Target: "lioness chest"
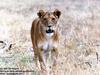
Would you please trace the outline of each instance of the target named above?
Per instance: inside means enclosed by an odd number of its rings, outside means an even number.
[[[38,44],[38,47],[44,50],[45,51],[49,51],[53,49],[53,48],[57,48],[57,43],[58,42],[54,41],[55,40],[51,37],[55,34],[53,33],[47,33],[46,35],[46,39]]]

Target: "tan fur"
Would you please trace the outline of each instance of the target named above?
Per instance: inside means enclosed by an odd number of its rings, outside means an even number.
[[[36,62],[36,63],[38,67],[38,63],[37,62],[39,61],[41,69],[44,70],[46,70],[46,65],[45,61],[46,59],[44,57],[45,53],[46,53],[46,56],[47,54],[47,53],[51,52],[51,56],[53,57],[52,61],[53,59],[53,66],[55,65],[57,57],[58,57],[58,53],[57,44],[59,40],[58,30],[54,27],[57,27],[57,22],[59,18],[61,13],[60,11],[56,9],[54,12],[45,12],[42,10],[41,10],[37,13],[39,17],[40,18],[35,19],[32,24],[31,31],[31,36],[34,52],[34,58]],[[50,36],[45,35],[47,34],[46,32],[46,28],[48,28],[49,22],[50,24],[54,30],[53,35],[50,34]],[[48,59],[47,57],[48,56],[45,57]],[[49,51],[47,52],[44,51]],[[46,17],[46,21],[45,19]],[[51,47],[48,47],[49,46]],[[47,50],[44,50],[45,49]],[[50,57],[50,54],[49,55]]]

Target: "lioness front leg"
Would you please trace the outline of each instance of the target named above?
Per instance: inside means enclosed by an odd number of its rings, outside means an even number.
[[[53,63],[51,68],[53,73],[53,75],[59,75],[57,73],[58,69],[57,71],[58,67],[57,69],[58,61],[58,49],[57,48],[53,48],[51,55],[52,53],[52,59]]]
[[[46,71],[46,64],[44,63],[43,56],[43,49],[39,49],[39,53],[38,51],[39,55],[39,59],[40,65],[42,71]]]

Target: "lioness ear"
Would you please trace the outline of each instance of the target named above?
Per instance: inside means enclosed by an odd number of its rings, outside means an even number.
[[[39,16],[40,19],[43,15],[44,17],[45,12],[43,10],[38,10],[40,11],[36,14]]]
[[[59,18],[61,14],[61,13],[62,12],[57,9],[52,13]]]

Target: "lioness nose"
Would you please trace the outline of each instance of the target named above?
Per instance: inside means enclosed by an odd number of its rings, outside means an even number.
[[[50,28],[52,26],[49,25],[48,27]]]

